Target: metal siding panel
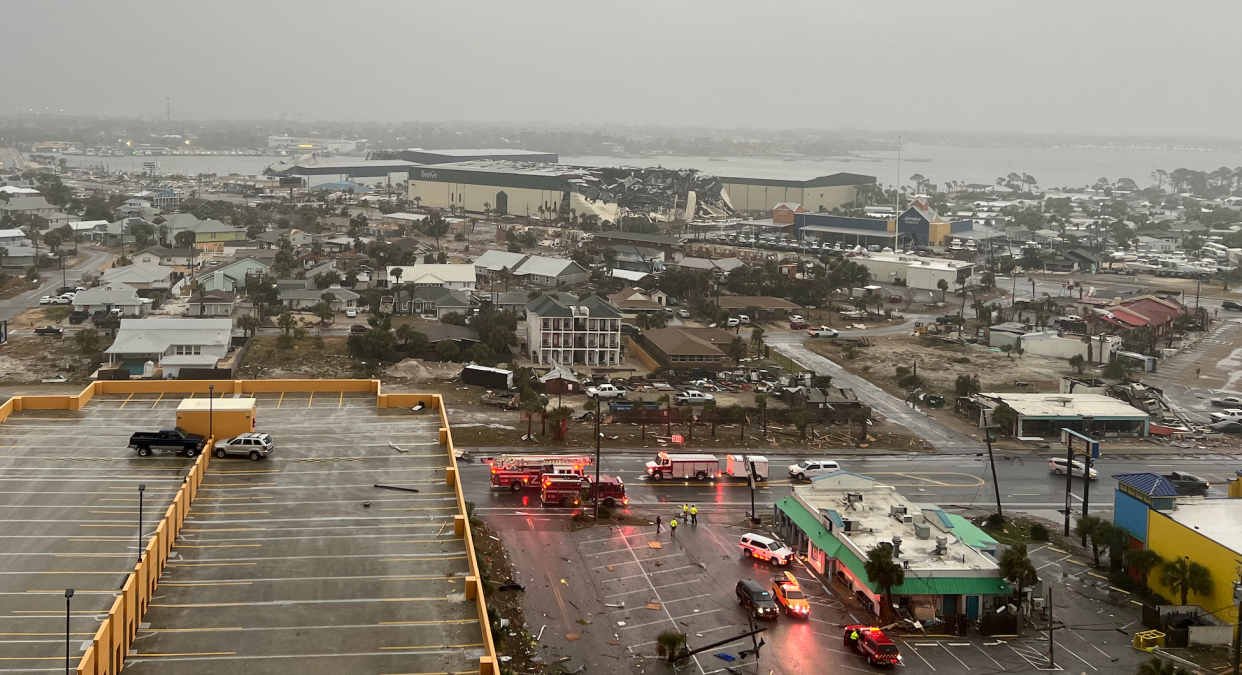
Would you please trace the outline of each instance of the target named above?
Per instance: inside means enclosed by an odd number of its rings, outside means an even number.
[[[1114,513],[1114,523],[1124,529],[1137,539],[1146,543],[1148,539],[1148,522],[1149,508],[1145,503],[1119,490],[1115,490]]]

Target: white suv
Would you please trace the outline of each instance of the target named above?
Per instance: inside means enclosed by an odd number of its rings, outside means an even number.
[[[793,561],[794,552],[782,543],[763,535],[752,533],[747,533],[742,536],[739,543],[743,556],[765,560],[776,565],[788,565]]]
[[[801,480],[806,480],[810,477],[818,476],[841,470],[839,464],[832,460],[822,459],[820,460],[806,460],[789,466],[788,470],[791,477]]]
[[[274,449],[274,442],[270,435],[263,433],[252,433],[243,434],[231,439],[222,440],[215,443],[214,448],[214,455],[218,458],[223,458],[229,455],[247,457],[252,461],[256,461],[271,454]]]

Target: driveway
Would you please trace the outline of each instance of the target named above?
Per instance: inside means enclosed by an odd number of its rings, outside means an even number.
[[[0,321],[10,321],[22,312],[36,306],[40,297],[51,294],[62,285],[62,281],[67,281],[67,285],[73,285],[79,282],[85,272],[97,270],[115,256],[108,252],[88,249],[81,249],[87,256],[85,261],[74,267],[67,269],[63,277],[59,270],[41,270],[43,282],[38,288],[0,303]]]
[[[875,411],[894,423],[925,439],[937,451],[943,453],[964,454],[981,452],[984,448],[982,442],[946,426],[923,413],[917,411],[875,385],[851,373],[836,363],[805,348],[802,343],[805,338],[802,334],[784,333],[774,333],[765,338],[769,345],[803,367],[816,373],[832,375],[834,385],[853,389],[860,399],[871,405]]]

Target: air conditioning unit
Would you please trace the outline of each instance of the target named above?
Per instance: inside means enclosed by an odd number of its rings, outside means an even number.
[[[917,539],[925,540],[930,538],[930,526],[925,523],[916,523],[914,526]]]
[[[890,515],[893,516],[903,515],[907,513],[907,507],[903,505],[890,505]]]
[[[859,521],[851,519],[844,519],[843,524],[845,532],[856,532],[860,531],[860,525]]]
[[[913,516],[909,514],[905,514],[903,513],[900,517],[901,522],[905,524],[913,524]]]
[[[1031,608],[1034,610],[1044,610],[1046,607],[1046,599],[1043,597],[1035,597],[1031,599]]]
[[[863,495],[860,493],[847,493],[847,503],[863,502]]]

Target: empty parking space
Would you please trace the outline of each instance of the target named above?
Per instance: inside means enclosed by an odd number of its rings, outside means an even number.
[[[465,538],[455,532],[454,518],[461,513],[454,488],[445,482],[449,458],[439,439],[440,418],[435,411],[377,410],[373,394],[339,392],[258,393],[257,429],[273,435],[277,450],[264,460],[213,459],[124,664],[135,672],[254,673],[316,672],[431,673],[477,672],[486,649],[476,603],[466,597],[470,562]],[[149,536],[191,467],[192,460],[171,453],[140,457],[126,447],[131,432],[174,426],[176,406],[187,396],[152,394],[97,395],[80,411],[29,411],[13,414],[0,432],[0,670],[59,671],[65,662],[65,588],[75,588],[70,621],[71,665],[76,666],[136,561],[139,548],[139,485],[144,485],[141,507]]]
[[[151,535],[190,467],[191,460],[173,454],[141,458],[126,448],[129,435],[143,414],[135,407],[118,408],[123,401],[112,402],[113,411],[101,407],[81,412],[38,410],[15,413],[0,428],[0,669],[27,670],[60,670],[65,663],[66,589],[74,589],[69,618],[70,663],[75,667],[136,561],[138,552]],[[143,530],[139,530],[140,507],[139,485],[145,486],[141,499]]]

